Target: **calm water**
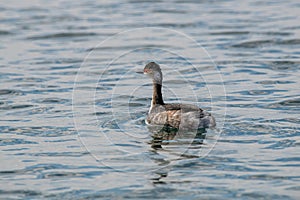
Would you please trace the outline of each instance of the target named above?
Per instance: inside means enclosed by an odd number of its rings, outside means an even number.
[[[1,152],[0,181],[0,197],[4,199],[39,199],[43,198],[58,199],[118,199],[126,198],[149,199],[159,198],[176,199],[298,199],[300,195],[300,55],[300,4],[296,1],[216,1],[156,1],[99,2],[89,1],[83,3],[61,0],[53,2],[42,0],[23,3],[19,1],[1,1],[0,6],[0,82],[0,144]],[[175,135],[171,133],[164,138],[155,137],[155,132],[147,128],[144,121],[150,102],[152,88],[150,80],[134,71],[140,71],[146,63],[154,60],[162,65],[164,76],[164,96],[166,102],[180,102],[196,104],[210,111],[217,117],[218,129],[197,135],[188,133]]]

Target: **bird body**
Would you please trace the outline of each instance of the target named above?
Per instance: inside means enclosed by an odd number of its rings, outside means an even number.
[[[153,84],[153,92],[151,104],[146,121],[147,124],[152,125],[161,125],[170,126],[178,129],[189,130],[193,130],[203,128],[211,128],[216,126],[215,120],[213,116],[209,113],[198,107],[194,105],[186,104],[165,104],[162,97],[162,80],[163,78],[160,66],[154,62],[150,62],[145,66],[144,70],[144,74],[148,75],[152,78]]]

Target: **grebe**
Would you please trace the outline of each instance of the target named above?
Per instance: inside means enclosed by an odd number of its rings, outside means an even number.
[[[164,103],[162,96],[162,81],[163,77],[160,66],[154,62],[149,62],[144,68],[143,73],[148,75],[152,78],[153,84],[153,92],[151,104],[146,120],[146,124],[151,125],[159,125],[170,126],[178,129],[185,130],[195,130],[203,128],[212,128],[216,126],[215,118],[209,113],[194,105],[186,104],[168,104]]]

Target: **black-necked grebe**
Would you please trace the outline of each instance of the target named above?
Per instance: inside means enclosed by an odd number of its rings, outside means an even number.
[[[215,120],[213,116],[209,113],[194,105],[184,104],[168,104],[164,103],[162,96],[162,81],[163,77],[160,66],[154,62],[149,62],[144,68],[143,73],[148,75],[152,78],[153,84],[153,92],[151,104],[146,121],[147,124],[152,125],[164,125],[173,127],[178,129],[189,130],[193,130],[203,128],[212,128],[216,126]]]

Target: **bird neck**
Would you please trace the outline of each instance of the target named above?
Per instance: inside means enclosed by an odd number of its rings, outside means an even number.
[[[162,96],[162,93],[161,88],[162,90],[162,85],[157,83],[153,82],[153,91],[152,102],[152,106],[157,104],[161,105],[165,105],[164,104]]]

